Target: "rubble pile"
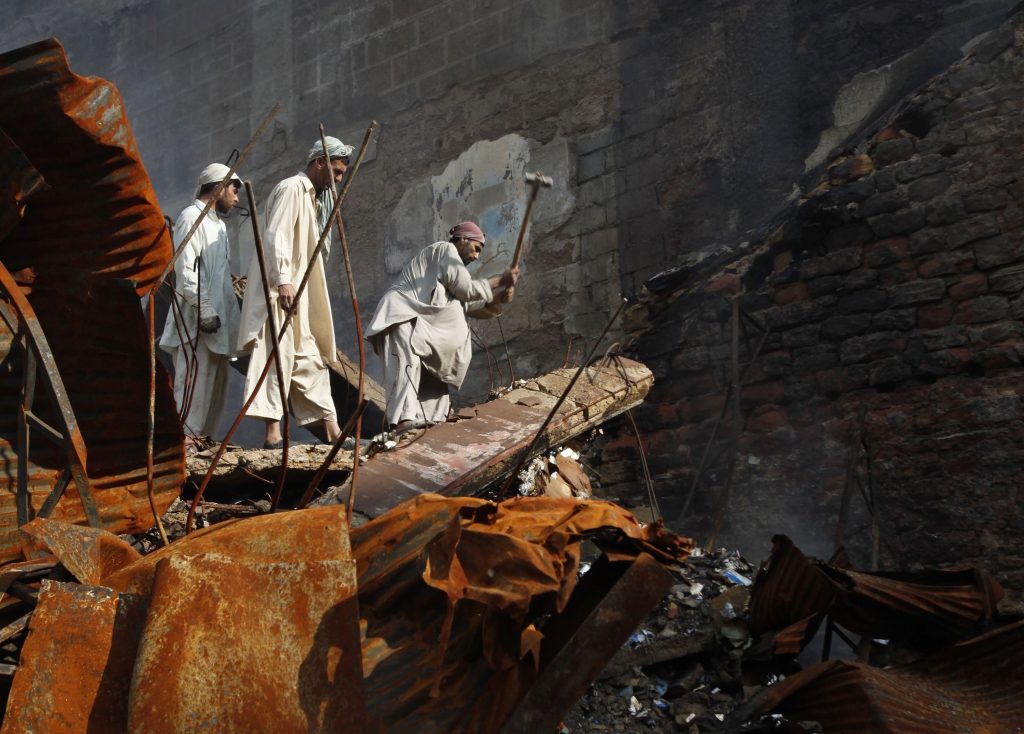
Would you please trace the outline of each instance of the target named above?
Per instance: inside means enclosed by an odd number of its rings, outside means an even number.
[[[1024,731],[1024,675],[1019,664],[1024,650],[1024,607],[1004,597],[1000,584],[982,570],[923,571],[911,574],[853,571],[842,552],[828,564],[805,557],[786,536],[776,536],[771,557],[756,573],[739,554],[721,551],[708,555],[695,550],[684,564],[673,567],[674,585],[564,720],[561,732],[746,732],[854,732]],[[820,630],[824,661],[802,669],[797,659]]]
[[[610,662],[600,678],[574,708],[563,724],[563,732],[691,732],[720,731],[728,715],[767,681],[743,671],[742,658],[750,638],[746,609],[753,568],[738,552],[700,553],[698,548],[685,563],[673,569],[674,581],[671,590]]]

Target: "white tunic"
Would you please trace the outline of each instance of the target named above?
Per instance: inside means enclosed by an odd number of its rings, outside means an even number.
[[[287,334],[280,344],[280,354],[286,385],[284,391],[299,424],[303,425],[323,419],[335,420],[336,415],[330,388],[328,366],[337,360],[333,325],[322,255],[316,258],[305,290],[299,300]],[[290,283],[297,292],[319,237],[315,204],[315,188],[304,172],[279,182],[267,200],[264,246],[271,300],[276,313],[276,324],[279,331],[286,315],[278,302],[277,286]],[[240,349],[253,350],[244,389],[247,396],[254,390],[258,378],[270,356],[271,347],[266,306],[258,260],[254,252],[249,270],[238,343]],[[246,415],[263,419],[279,419],[287,407],[281,403],[276,371],[272,368]]]
[[[168,312],[159,346],[172,353],[180,346],[179,328],[186,340],[194,342],[198,334],[200,342],[212,353],[227,356],[233,354],[239,328],[239,311],[231,280],[229,247],[226,227],[212,207],[175,263],[175,288],[185,323],[175,327],[173,309]],[[175,245],[179,244],[198,218],[205,206],[204,202],[197,200],[182,211],[175,224],[173,236]],[[214,334],[200,333],[197,328],[200,299],[212,308],[221,319],[221,326]]]
[[[407,264],[395,282],[383,296],[366,330],[366,335],[378,354],[382,354],[384,333],[392,326],[415,319],[410,338],[411,349],[421,360],[423,368],[444,382],[458,388],[464,380],[472,356],[471,337],[465,313],[481,308],[495,299],[492,290],[486,279],[473,279],[452,243],[441,241],[426,247]]]
[[[266,222],[263,237],[272,300],[277,298],[276,286],[289,283],[297,290],[318,240],[315,205],[315,188],[304,172],[280,182],[272,191],[266,204]],[[313,270],[299,304],[299,314],[289,329],[296,329],[301,341],[313,340],[322,359],[328,364],[337,361],[333,322],[322,255],[313,264]],[[254,253],[250,264],[238,338],[238,349],[249,352],[267,319],[267,315],[258,260]]]

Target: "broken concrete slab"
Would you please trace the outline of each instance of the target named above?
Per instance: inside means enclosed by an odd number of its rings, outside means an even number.
[[[266,480],[269,489],[280,473],[282,454],[281,449],[243,449],[239,447],[229,447],[215,468],[211,482],[218,488],[252,488],[254,478]],[[288,459],[288,472],[294,477],[311,479],[326,458],[331,447],[327,445],[292,444],[289,448]],[[202,452],[186,459],[187,478],[198,486],[208,471],[212,458],[212,452]],[[331,463],[330,471],[348,473],[352,467],[352,451],[340,450]]]
[[[402,501],[426,492],[434,492],[450,496],[474,494],[512,472],[547,417],[557,398],[569,383],[573,370],[562,369],[531,381],[500,398],[477,406],[475,418],[435,425],[393,450],[376,455],[360,469],[355,507],[359,512],[375,518]],[[538,452],[549,446],[554,446],[627,410],[641,402],[653,383],[653,375],[643,364],[619,357],[612,362],[587,368],[545,430],[545,434],[534,448]],[[334,501],[348,493],[331,491],[318,502]],[[529,396],[539,400],[533,405],[525,404]]]

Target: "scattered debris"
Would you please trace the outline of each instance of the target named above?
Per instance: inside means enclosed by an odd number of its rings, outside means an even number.
[[[720,731],[721,719],[743,703],[751,690],[760,687],[741,671],[741,656],[750,639],[745,622],[747,589],[729,580],[726,574],[739,568],[751,574],[752,569],[740,555],[723,551],[712,554],[690,555],[686,562],[673,568],[673,585],[665,597],[609,663],[599,678],[564,721],[570,733],[651,731],[656,732]],[[639,703],[641,713],[634,713],[633,700]]]
[[[721,551],[711,554],[692,553],[685,564],[675,568],[672,590],[631,637],[564,721],[567,732],[749,732],[853,732],[1020,731],[1023,725],[1024,676],[1021,666],[1024,623],[999,614],[994,608],[1000,593],[993,579],[980,571],[929,571],[913,574],[842,572],[851,576],[830,576],[838,569],[802,555],[785,536],[776,536],[772,558],[763,565],[751,587],[742,583],[753,571],[740,555]],[[779,614],[779,624],[822,606],[822,599],[829,600],[831,612],[860,624],[876,639],[883,629],[898,636],[883,640],[864,638],[886,654],[872,656],[872,663],[832,660],[801,670],[792,653],[779,652],[780,640],[792,639],[754,622],[768,608]],[[837,594],[829,596],[814,591],[813,580],[822,575]],[[959,643],[963,636],[992,624],[1006,625]],[[898,657],[909,660],[887,668],[871,667]],[[929,640],[932,650],[922,656],[915,644]],[[844,635],[851,643],[846,655],[856,655],[862,646]],[[872,609],[872,615],[850,616],[850,609]],[[1019,605],[1001,604],[1021,618]],[[946,630],[949,634],[941,644],[936,630]],[[842,634],[835,622],[827,623],[836,635]],[[918,625],[921,634],[908,634]]]

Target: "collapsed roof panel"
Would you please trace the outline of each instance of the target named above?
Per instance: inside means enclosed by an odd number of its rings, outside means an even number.
[[[825,614],[854,632],[876,638],[898,639],[925,646],[950,643],[977,633],[981,624],[993,617],[996,604],[1004,593],[996,580],[980,569],[932,570],[910,573],[851,571],[815,561],[802,554],[787,536],[774,536],[772,554],[755,578],[750,604],[751,628],[755,633],[779,631],[773,642],[773,653],[781,655],[795,655],[809,640]]]
[[[0,266],[6,274],[7,317],[0,325],[0,462],[0,561],[18,557],[17,524],[42,511],[73,523],[89,520],[116,532],[143,531],[154,522],[147,494],[147,436],[149,405],[149,338],[139,296],[153,285],[171,258],[171,240],[150,182],[143,166],[116,87],[106,81],[72,74],[60,43],[52,39],[0,55],[0,154],[5,190],[2,213],[7,232],[0,244]],[[158,363],[156,377],[153,475],[156,510],[161,513],[176,495],[183,479],[182,437],[167,376]],[[19,472],[29,495],[16,508]],[[24,324],[32,326],[26,341]]]
[[[817,721],[829,734],[858,734],[869,731],[882,733],[963,734],[1021,731],[1024,726],[1024,668],[1019,664],[1024,651],[1024,621],[998,629],[910,664],[881,669],[858,663],[831,661],[810,667],[769,688],[736,716],[741,720],[771,713],[782,714],[792,721]]]
[[[70,270],[132,280],[140,296],[146,293],[162,272],[171,255],[172,244],[154,191],[144,168],[117,87],[102,79],[75,75],[70,69],[63,49],[57,39],[49,39],[0,55],[0,126],[47,182],[48,188],[34,196],[21,224],[0,244],[0,259],[12,273],[24,268]]]

